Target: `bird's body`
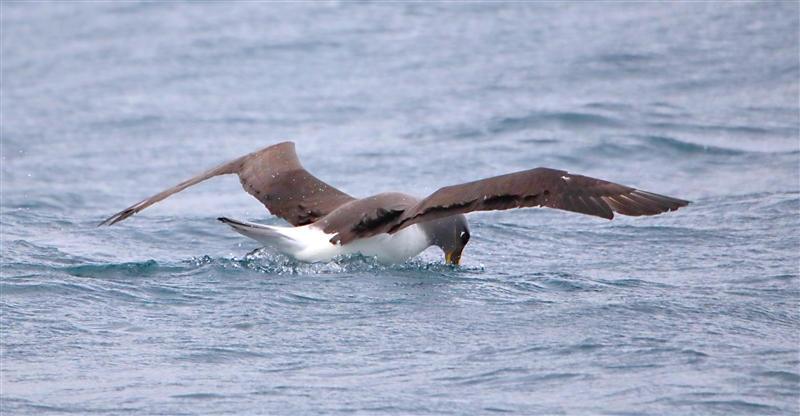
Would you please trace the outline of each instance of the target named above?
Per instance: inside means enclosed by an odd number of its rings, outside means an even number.
[[[386,264],[401,263],[434,245],[443,249],[447,263],[458,264],[470,236],[465,214],[474,211],[501,210],[536,206],[553,208],[613,219],[613,212],[634,216],[659,214],[686,206],[689,202],[559,170],[540,168],[493,177],[463,184],[445,187],[422,199],[400,192],[387,192],[360,199],[351,196],[319,180],[303,168],[296,156],[294,143],[284,142],[241,157],[212,169],[140,202],[106,219],[100,225],[111,225],[127,218],[151,205],[204,180],[224,174],[237,174],[245,190],[262,202],[271,213],[289,222],[293,227],[282,227],[218,218],[238,232],[297,260],[307,262],[326,262],[338,256],[360,253]]]
[[[322,229],[314,224],[295,227],[275,226],[228,219],[223,217],[220,221],[232,227],[235,231],[260,243],[267,247],[272,247],[280,253],[296,260],[309,263],[328,262],[338,257],[358,254],[375,259],[382,264],[394,264],[404,262],[424,251],[430,244],[423,230],[417,225],[413,225],[393,234],[380,234],[375,236],[357,240],[349,244],[342,245],[331,244],[330,240],[333,235],[325,233]]]

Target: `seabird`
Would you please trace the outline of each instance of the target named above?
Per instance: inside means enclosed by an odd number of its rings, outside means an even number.
[[[403,263],[434,244],[442,249],[447,263],[459,264],[463,249],[471,237],[465,214],[474,211],[502,210],[527,207],[547,207],[612,219],[615,213],[631,216],[655,215],[689,205],[688,201],[647,192],[610,182],[548,168],[538,168],[445,187],[422,199],[400,192],[382,193],[362,199],[355,198],[323,182],[304,169],[296,154],[294,142],[283,142],[249,154],[209,170],[116,213],[98,225],[113,225],[170,196],[198,183],[219,175],[237,174],[245,191],[260,201],[272,214],[290,223],[293,227],[275,226],[235,220],[222,217],[217,219],[230,226],[237,232],[294,259],[305,262],[327,262],[340,255],[358,254],[376,258],[381,264]]]

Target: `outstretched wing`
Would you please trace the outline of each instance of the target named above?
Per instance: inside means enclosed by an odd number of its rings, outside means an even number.
[[[631,216],[655,215],[680,208],[689,204],[688,201],[651,193],[607,181],[547,168],[534,169],[441,188],[405,212],[387,232],[393,233],[412,224],[475,211],[503,210],[507,209],[538,206],[553,208],[612,219],[615,213]]]
[[[537,168],[531,170],[493,177],[468,183],[441,188],[394,218],[392,222],[373,221],[377,226],[367,230],[359,230],[357,236],[361,238],[384,233],[394,233],[413,224],[476,211],[505,210],[515,208],[539,206],[553,208],[612,219],[615,212],[630,216],[653,215],[676,210],[690,203],[687,201],[651,193],[606,181],[547,168]]]
[[[237,174],[244,189],[260,201],[273,214],[296,226],[309,224],[314,222],[336,208],[356,199],[317,179],[303,168],[298,159],[295,150],[295,143],[285,142],[254,152],[212,169],[142,201],[108,218],[98,225],[113,225],[170,196],[191,186],[216,176],[228,174]]]

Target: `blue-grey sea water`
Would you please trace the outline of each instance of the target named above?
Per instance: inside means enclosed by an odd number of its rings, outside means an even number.
[[[5,415],[78,414],[800,414],[800,3],[792,2],[3,2],[0,6],[2,110],[2,265],[0,287],[0,412]],[[443,186],[541,166],[563,169],[693,201],[687,208],[655,217],[601,219],[544,208],[469,214],[472,236],[460,268],[446,266],[440,250],[432,248],[405,264],[385,267],[365,258],[340,259],[329,264],[299,264],[264,249],[215,220],[220,216],[282,224],[242,190],[236,177],[219,177],[180,193],[113,227],[96,227],[100,221],[131,204],[228,160],[285,140],[296,141],[300,159],[311,173],[353,196],[362,197],[394,189],[424,196]]]

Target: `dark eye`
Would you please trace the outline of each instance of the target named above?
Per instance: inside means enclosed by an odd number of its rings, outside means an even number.
[[[466,244],[469,240],[470,239],[470,235],[468,231],[463,231],[460,236],[460,237],[462,244]]]

